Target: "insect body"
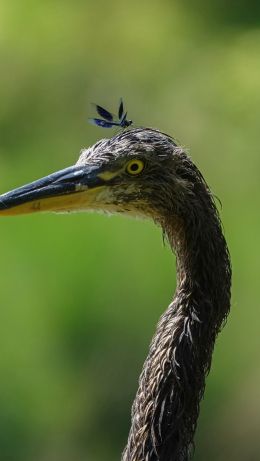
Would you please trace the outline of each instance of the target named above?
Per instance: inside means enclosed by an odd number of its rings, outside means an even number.
[[[114,126],[119,126],[117,127],[125,128],[129,127],[132,123],[132,120],[127,120],[127,112],[124,113],[123,99],[120,99],[120,101],[118,111],[118,120],[115,120],[113,115],[108,111],[102,107],[98,105],[95,105],[96,110],[98,114],[102,117],[102,119],[96,118],[91,118],[90,117],[89,122],[95,125],[105,128],[110,128]]]

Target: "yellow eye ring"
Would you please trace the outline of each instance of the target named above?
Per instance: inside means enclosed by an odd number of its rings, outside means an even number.
[[[138,175],[143,171],[144,167],[144,163],[142,160],[138,159],[132,159],[134,160],[130,160],[127,165],[126,168],[127,173],[131,175]]]

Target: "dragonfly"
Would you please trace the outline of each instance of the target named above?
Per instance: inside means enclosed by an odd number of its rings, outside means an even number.
[[[127,120],[127,112],[124,111],[124,106],[122,98],[121,98],[119,103],[118,114],[118,119],[114,119],[116,118],[108,111],[99,105],[94,105],[98,115],[103,118],[91,118],[90,117],[89,122],[95,125],[99,126],[103,128],[110,128],[114,126],[117,126],[123,128],[127,128],[133,123],[132,120]]]

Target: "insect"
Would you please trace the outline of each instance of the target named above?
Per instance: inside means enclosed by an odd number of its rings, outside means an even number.
[[[103,119],[95,118],[91,118],[90,117],[89,122],[95,125],[105,128],[110,128],[114,126],[117,126],[123,128],[127,128],[133,123],[132,120],[127,120],[127,112],[124,112],[124,107],[122,98],[121,98],[119,103],[118,114],[118,120],[115,120],[113,115],[108,111],[102,107],[98,105],[94,105],[97,112],[102,118]]]

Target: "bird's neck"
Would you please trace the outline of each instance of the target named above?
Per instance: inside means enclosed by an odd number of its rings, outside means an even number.
[[[210,195],[207,195],[208,203],[194,203],[192,208],[186,216],[169,218],[162,224],[177,257],[177,287],[174,299],[159,321],[139,382],[139,388],[132,409],[132,424],[127,445],[123,457],[123,461],[187,461],[190,455],[199,412],[199,405],[205,388],[205,378],[210,368],[212,353],[216,337],[229,311],[230,301],[230,268],[228,251],[215,206]]]

